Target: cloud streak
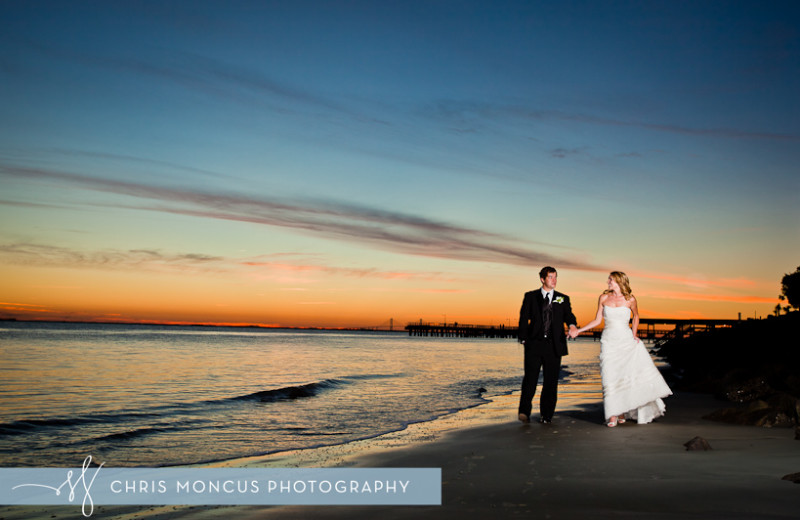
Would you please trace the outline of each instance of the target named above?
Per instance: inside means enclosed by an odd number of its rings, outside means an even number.
[[[775,304],[779,302],[778,297],[764,297],[748,295],[715,294],[707,293],[673,292],[666,291],[660,291],[649,294],[649,297],[654,298],[688,301],[730,302],[731,303],[754,303]]]
[[[444,273],[421,271],[393,271],[371,268],[343,267],[316,263],[281,261],[268,261],[263,256],[252,258],[228,258],[197,253],[170,254],[155,250],[138,249],[122,250],[82,251],[60,246],[26,243],[0,244],[0,263],[42,267],[58,267],[117,270],[179,270],[197,272],[223,272],[290,273],[316,273],[353,278],[450,283],[455,283],[463,281]],[[269,257],[294,256],[290,254],[276,254]]]
[[[15,45],[24,45],[42,55],[91,67],[155,78],[189,89],[245,105],[265,105],[276,112],[315,114],[323,113],[344,115],[362,123],[371,123],[384,127],[403,118],[407,110],[397,108],[378,117],[365,111],[363,103],[358,109],[303,87],[279,80],[253,68],[233,64],[197,54],[178,51],[161,52],[159,62],[135,57],[92,55],[24,40],[15,40]],[[497,118],[507,118],[537,121],[563,121],[600,126],[638,128],[652,131],[697,137],[795,142],[800,142],[800,135],[726,127],[699,128],[676,124],[610,118],[558,109],[540,109],[536,107],[446,99],[420,105],[416,112],[443,123],[445,128],[460,134],[479,132]],[[389,106],[380,103],[384,110]]]
[[[662,123],[619,119],[595,116],[583,113],[548,109],[538,109],[524,106],[496,105],[480,102],[440,101],[436,113],[437,117],[456,125],[463,125],[464,121],[485,120],[507,118],[537,121],[563,121],[602,126],[639,128],[653,131],[697,137],[782,141],[789,142],[800,142],[800,135],[794,134],[767,132],[720,127],[714,128],[695,128],[686,126]]]
[[[121,250],[111,250],[86,252],[59,246],[26,243],[0,244],[0,261],[11,264],[41,267],[102,268],[107,269],[136,269],[144,267],[161,267],[205,269],[216,268],[224,258],[194,253],[184,254],[165,254],[155,250],[135,249],[125,251]]]
[[[13,39],[13,45],[22,46],[41,55],[60,61],[68,62],[117,74],[124,73],[136,76],[149,77],[190,90],[248,106],[255,104],[265,106],[276,112],[286,113],[331,112],[349,116],[358,120],[386,124],[385,121],[371,118],[326,96],[320,95],[302,87],[278,80],[260,71],[193,53],[172,50],[158,49],[157,59],[146,59],[121,55],[108,55],[80,52],[64,47],[57,47],[24,39]]]
[[[632,276],[681,284],[702,290],[710,287],[731,288],[753,288],[757,286],[757,281],[742,277],[732,279],[726,278],[709,278],[700,275],[694,276],[684,276],[665,273],[643,272],[630,272]]]
[[[334,275],[359,278],[375,278],[389,280],[415,280],[445,282],[455,282],[459,280],[441,273],[435,272],[389,271],[380,270],[375,268],[356,268],[310,264],[295,264],[275,262],[247,260],[240,264],[249,267],[290,272],[294,273],[317,272]]]
[[[40,168],[31,168],[0,164],[0,175],[38,181],[63,183],[89,190],[118,194],[146,201],[145,204],[132,204],[130,208],[157,212],[258,224],[272,227],[287,228],[319,237],[360,243],[376,248],[404,254],[452,260],[484,262],[523,266],[550,264],[580,270],[603,270],[589,262],[586,258],[557,256],[531,249],[530,244],[507,236],[416,216],[350,204],[327,201],[294,201],[263,197],[259,198],[233,194],[215,194],[187,189],[178,189],[95,177]]]

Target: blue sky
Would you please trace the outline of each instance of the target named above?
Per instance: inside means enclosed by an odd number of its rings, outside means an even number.
[[[150,319],[253,321],[288,324],[369,324],[372,311],[401,320],[437,319],[446,314],[468,321],[513,319],[523,290],[536,285],[536,271],[546,263],[560,268],[562,289],[580,300],[579,311],[589,315],[609,269],[626,270],[650,315],[729,317],[770,313],[781,276],[799,265],[798,167],[800,156],[800,8],[792,2],[10,2],[0,5],[0,270],[15,281],[1,298],[10,316],[35,307],[45,316]],[[181,291],[193,285],[206,303],[184,312],[178,298],[167,308],[138,303]],[[78,292],[83,303],[67,303]]]

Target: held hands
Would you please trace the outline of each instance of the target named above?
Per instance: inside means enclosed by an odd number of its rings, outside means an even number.
[[[570,325],[568,333],[569,338],[571,339],[575,339],[579,334],[577,327],[573,325]]]

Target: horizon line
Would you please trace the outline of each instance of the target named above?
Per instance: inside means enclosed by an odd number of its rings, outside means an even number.
[[[250,328],[296,330],[331,330],[354,331],[377,331],[386,332],[401,331],[405,333],[405,329],[392,330],[375,327],[351,326],[298,326],[271,324],[238,323],[160,321],[150,320],[131,321],[113,320],[115,321],[82,319],[76,320],[58,319],[12,318],[0,318],[0,322],[35,323],[53,323],[113,325],[130,325],[183,327]]]
[[[45,319],[0,317],[0,322],[33,323],[91,324],[104,325],[131,325],[177,327],[237,328],[251,328],[275,330],[317,330],[342,331],[406,332],[407,325],[419,325],[419,321],[411,321],[399,328],[383,328],[379,326],[321,326],[313,325],[297,326],[274,324],[240,323],[218,322],[189,322],[148,320],[132,321],[116,320],[112,321],[81,319],[76,320],[62,319]],[[741,316],[729,319],[721,318],[663,318],[641,318],[649,321],[662,319],[667,320],[696,321],[707,321],[711,320],[726,321],[738,321],[761,320],[772,318],[774,314],[769,314],[765,317]],[[463,323],[461,327],[486,327],[488,326]],[[447,323],[441,323],[423,322],[424,325],[447,325]],[[505,323],[498,326],[506,327]],[[496,325],[487,325],[493,328]],[[516,328],[511,325],[507,328]]]

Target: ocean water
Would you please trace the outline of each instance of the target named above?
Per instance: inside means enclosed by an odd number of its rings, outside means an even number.
[[[356,332],[126,325],[0,322],[0,467],[76,465],[88,455],[109,466],[162,466],[208,462],[346,442],[370,437],[488,402],[491,397],[518,391],[522,376],[523,348],[513,339],[423,338],[395,332]],[[570,343],[570,355],[564,359],[558,409],[602,400],[598,362],[599,343],[581,339]]]

